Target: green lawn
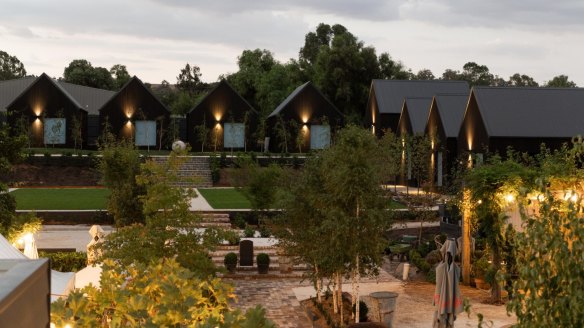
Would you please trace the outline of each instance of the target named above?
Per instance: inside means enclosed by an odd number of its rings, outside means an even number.
[[[406,209],[407,207],[406,205],[400,202],[398,202],[392,199],[390,199],[388,204],[388,208],[393,210],[396,209]]]
[[[249,201],[241,192],[234,188],[215,188],[211,189],[198,189],[201,194],[214,209],[248,209],[252,207]]]
[[[85,188],[67,188],[63,189],[43,188],[32,188],[28,189],[19,189],[10,193],[15,196],[18,210],[78,210],[101,209],[105,209],[109,190],[105,189]]]

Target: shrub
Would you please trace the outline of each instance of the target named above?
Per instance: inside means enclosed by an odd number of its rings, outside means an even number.
[[[224,236],[225,240],[230,244],[228,245],[238,245],[240,241],[240,236],[238,232],[233,230],[228,230],[224,232]]]
[[[261,253],[257,255],[256,259],[256,263],[259,265],[269,265],[270,263],[270,258],[268,254],[264,253]]]
[[[431,269],[431,265],[423,258],[421,256],[419,252],[415,250],[411,250],[409,254],[410,258],[410,260],[417,268],[425,273],[426,273]]]
[[[62,252],[50,253],[41,251],[39,253],[39,257],[44,258],[49,258],[51,262],[51,269],[58,271],[65,272],[75,272],[80,270],[86,267],[87,263],[87,254],[84,252]]]
[[[244,230],[244,236],[247,238],[253,238],[255,235],[255,230],[250,226],[246,226]]]
[[[228,253],[227,253],[224,258],[224,262],[225,266],[229,265],[230,264],[237,264],[238,258],[236,253],[232,252]]]
[[[210,159],[210,166],[212,181],[213,183],[217,183],[220,179],[220,171],[221,167],[219,158],[215,156],[211,156]]]
[[[233,224],[240,229],[245,229],[247,224],[245,220],[240,214],[236,214],[233,221]]]
[[[441,255],[439,250],[434,250],[429,253],[428,254],[425,258],[428,263],[433,266],[441,261]]]
[[[271,236],[271,232],[266,226],[262,226],[259,228],[260,236],[263,238],[269,238]]]

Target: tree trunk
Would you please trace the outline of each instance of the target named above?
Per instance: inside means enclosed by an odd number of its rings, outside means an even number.
[[[494,303],[501,303],[502,299],[501,291],[501,287],[497,279],[495,279],[491,284],[491,301]],[[500,251],[497,247],[493,247],[493,265],[495,270],[499,271],[501,267],[501,260]]]
[[[315,263],[315,275],[316,293],[317,301],[320,303],[322,303],[321,295],[321,291],[322,287],[321,281],[319,277],[319,271],[317,266]]]
[[[471,268],[471,244],[470,215],[471,215],[469,207],[470,205],[470,191],[465,189],[463,185],[463,212],[462,235],[463,240],[462,243],[462,270],[463,282],[466,286],[470,284]]]
[[[359,317],[360,319],[360,302],[359,297],[360,299],[359,290],[359,286],[360,274],[359,269],[360,271],[359,260],[359,255],[357,255],[356,258],[356,262],[355,283],[355,300],[356,298],[355,307],[355,322],[358,323],[360,322]]]
[[[342,276],[340,272],[338,272],[337,275],[338,294],[337,299],[338,297],[338,302],[340,309],[340,318],[342,324],[344,321],[343,305],[342,288]]]
[[[333,311],[336,315],[338,312],[338,306],[337,293],[337,289],[336,276],[337,275],[333,274],[333,290],[332,294],[333,300]]]

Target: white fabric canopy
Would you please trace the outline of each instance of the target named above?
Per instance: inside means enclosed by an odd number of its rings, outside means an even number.
[[[67,272],[65,273],[51,270],[51,303],[61,296],[66,296],[75,287],[75,274],[72,272]],[[0,234],[0,259],[19,259],[28,260],[29,258],[8,242],[6,238]]]
[[[102,270],[101,264],[89,266],[81,270],[76,273],[75,282],[75,288],[78,289],[82,288],[90,284],[99,288],[100,286],[100,278]]]

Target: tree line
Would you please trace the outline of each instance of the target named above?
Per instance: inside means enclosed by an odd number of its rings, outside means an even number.
[[[462,66],[462,70],[448,68],[438,77],[430,69],[422,69],[417,72],[407,69],[400,60],[395,59],[386,51],[378,55],[374,46],[366,44],[340,24],[331,25],[320,23],[315,30],[306,33],[304,44],[300,47],[297,58],[292,58],[283,63],[274,58],[274,53],[266,49],[245,49],[237,59],[238,71],[220,75],[218,79],[225,79],[255,108],[265,117],[298,86],[307,81],[312,81],[322,92],[330,100],[346,115],[348,122],[361,123],[367,102],[372,79],[441,80],[466,80],[470,86],[504,86],[537,87],[541,86],[530,76],[523,73],[515,73],[507,79],[491,72],[487,66],[470,61]],[[202,82],[200,67],[186,63],[185,67],[181,68],[174,84],[165,80],[158,84],[147,84],[165,105],[176,115],[186,114],[206,93],[215,84]],[[75,59],[64,70],[62,80],[71,83],[110,90],[118,90],[131,78],[125,65],[117,64],[110,68],[94,67],[86,59]],[[23,64],[15,57],[0,50],[0,80],[23,77],[27,74]],[[544,87],[576,87],[576,83],[570,80],[568,76],[561,74],[540,85]]]

